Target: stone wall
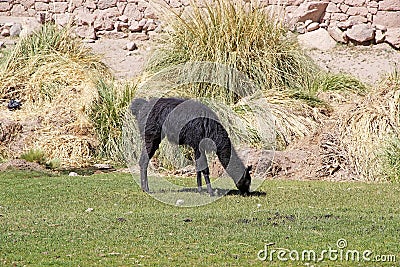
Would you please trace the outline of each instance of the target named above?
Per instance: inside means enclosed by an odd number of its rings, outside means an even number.
[[[369,43],[378,43],[386,41],[395,47],[400,49],[400,0],[335,0],[331,1],[283,0],[261,0],[262,5],[268,10],[280,10],[284,7],[283,15],[291,30],[301,33],[309,32],[321,28],[327,30],[332,38],[339,42],[347,43],[351,42],[364,44]],[[94,39],[101,35],[106,35],[116,38],[123,38],[129,36],[141,39],[147,39],[161,30],[158,13],[149,0],[0,0],[0,16],[13,16],[34,17],[41,21],[52,20],[59,24],[64,25],[72,20],[77,26],[77,34],[83,38]],[[163,0],[178,12],[184,12],[190,5],[188,0]],[[0,33],[7,35],[10,25],[3,22],[0,26]],[[243,2],[251,2],[247,0]]]

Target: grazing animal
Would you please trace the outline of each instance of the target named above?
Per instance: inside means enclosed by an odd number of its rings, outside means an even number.
[[[180,145],[187,145],[193,148],[195,157],[198,191],[201,192],[202,188],[201,172],[204,176],[208,192],[212,197],[213,193],[210,182],[208,165],[205,152],[215,151],[223,167],[234,181],[241,194],[245,195],[249,193],[251,178],[250,174],[251,166],[245,167],[239,158],[230,140],[227,132],[219,121],[215,113],[209,108],[200,102],[193,100],[173,98],[153,98],[147,101],[139,97],[131,102],[130,109],[136,118],[141,136],[143,141],[143,146],[139,162],[140,167],[141,185],[142,190],[149,192],[147,173],[148,163],[158,148],[161,141],[165,136],[171,142]]]

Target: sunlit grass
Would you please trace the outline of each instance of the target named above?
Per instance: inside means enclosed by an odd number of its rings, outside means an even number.
[[[262,265],[261,261],[257,259],[257,253],[270,243],[270,249],[282,248],[299,251],[312,249],[318,252],[329,248],[337,249],[336,240],[346,239],[348,243],[346,249],[363,251],[370,250],[376,255],[394,255],[399,258],[397,232],[400,221],[399,198],[400,189],[398,184],[337,183],[328,182],[267,181],[258,189],[267,195],[256,197],[226,196],[206,206],[190,208],[182,208],[161,203],[141,191],[130,174],[106,174],[83,177],[70,177],[28,172],[5,172],[0,175],[0,262],[5,265],[37,265],[111,266],[134,265],[156,266],[187,265],[239,266]],[[273,266],[303,266],[308,262],[300,261],[290,261],[283,263],[275,257],[275,261],[263,263]],[[317,263],[321,267],[338,263],[342,266],[353,266],[358,263],[350,261],[334,262],[326,260]],[[196,177],[187,177],[189,181],[182,184],[192,186]]]

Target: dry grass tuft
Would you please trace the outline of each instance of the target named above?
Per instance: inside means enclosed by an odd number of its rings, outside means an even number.
[[[359,175],[365,180],[375,180],[373,181],[387,180],[387,172],[385,169],[387,166],[387,160],[384,155],[390,141],[399,136],[400,116],[400,91],[390,79],[380,85],[380,89],[371,93],[365,97],[363,102],[350,111],[340,122],[339,127],[342,141],[347,151],[350,162],[354,168],[357,175]]]
[[[98,144],[97,137],[92,123],[87,117],[93,102],[97,97],[97,93],[94,89],[94,82],[97,77],[110,77],[107,67],[100,61],[100,57],[92,53],[90,49],[83,46],[81,40],[73,38],[68,28],[60,29],[51,24],[46,24],[31,35],[19,40],[16,46],[7,56],[0,73],[0,97],[6,100],[17,98],[21,100],[23,104],[21,110],[6,114],[13,120],[25,124],[25,132],[20,134],[20,139],[15,139],[15,145],[22,149],[21,153],[33,148],[43,150],[49,160],[58,159],[63,167],[75,167],[88,165],[94,154],[94,149]],[[10,157],[17,157],[16,152],[9,149],[6,153]],[[22,141],[24,145],[17,143]]]

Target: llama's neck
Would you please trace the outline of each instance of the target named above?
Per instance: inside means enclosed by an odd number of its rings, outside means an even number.
[[[243,176],[245,172],[245,167],[242,161],[241,160],[238,156],[232,144],[231,143],[229,139],[224,145],[224,146],[219,147],[217,151],[217,155],[222,165],[230,177],[234,180],[234,181],[236,185]]]

